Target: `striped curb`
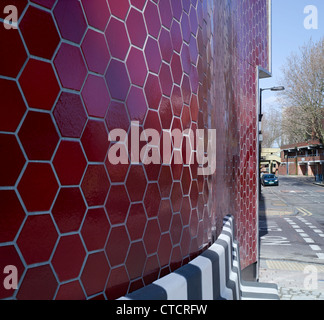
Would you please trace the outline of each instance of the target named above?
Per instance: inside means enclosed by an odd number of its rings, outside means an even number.
[[[172,273],[158,280],[147,286],[119,299],[120,300],[255,300],[279,300],[278,289],[277,284],[270,284],[255,282],[246,282],[241,279],[241,273],[239,247],[238,243],[234,239],[234,218],[231,216],[225,216],[222,233],[214,244],[207,250],[191,262]]]

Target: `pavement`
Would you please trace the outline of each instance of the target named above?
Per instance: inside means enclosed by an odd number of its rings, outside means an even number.
[[[259,282],[277,283],[281,300],[324,300],[324,193],[322,187],[314,185],[312,180],[295,177],[282,177],[280,181],[280,187],[262,188],[262,194],[260,198],[260,213],[259,220],[260,248],[259,253],[260,257]]]

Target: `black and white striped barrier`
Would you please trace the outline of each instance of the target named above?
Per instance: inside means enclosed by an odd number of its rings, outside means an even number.
[[[211,247],[198,257],[185,266],[145,287],[119,299],[120,300],[255,300],[279,300],[277,284],[270,284],[255,282],[246,282],[241,279],[239,252],[239,248],[238,244],[234,239],[234,232],[233,217],[228,216],[224,218],[223,231],[217,240]]]

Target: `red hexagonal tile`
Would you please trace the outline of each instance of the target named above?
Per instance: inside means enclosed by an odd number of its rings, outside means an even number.
[[[104,78],[89,74],[82,91],[82,97],[89,115],[95,117],[104,118],[106,114],[108,107],[110,103],[110,99],[107,87]]]
[[[29,159],[32,160],[50,160],[56,147],[59,140],[59,137],[52,120],[51,116],[48,114],[30,111],[27,115],[21,128],[19,132],[19,138]]]
[[[182,112],[183,107],[183,103],[184,103],[181,90],[179,86],[174,85],[173,88],[171,97],[171,101],[173,112],[174,115],[180,117]]]
[[[120,227],[115,227],[111,229],[106,247],[107,248],[105,248],[110,265],[113,267],[124,263],[128,250],[130,242],[125,228],[124,226],[118,226]]]
[[[60,39],[51,14],[45,11],[32,6],[31,5],[28,9],[19,25],[23,36],[30,54],[41,57],[47,59],[51,59],[60,41]]]
[[[105,292],[108,299],[113,300],[114,300],[126,295],[128,290],[129,282],[129,278],[125,267],[123,266],[118,267],[118,268],[111,270]]]
[[[104,291],[109,274],[110,270],[107,259],[104,252],[96,252],[98,253],[93,253],[88,256],[86,263],[82,272],[81,279],[83,285],[88,296],[90,296]]]
[[[197,181],[193,180],[195,181],[192,181],[191,189],[190,192],[190,196],[191,204],[192,208],[195,208],[197,206],[198,200],[198,190]]]
[[[109,23],[105,32],[105,34],[110,52],[113,57],[122,60],[124,60],[129,49],[130,44],[129,40],[124,23],[120,21],[113,17],[112,17],[109,22]]]
[[[96,208],[90,209],[88,211],[82,227],[81,233],[85,243],[88,251],[103,249],[105,245],[110,228],[110,224],[108,220],[105,212],[103,208]]]
[[[183,227],[180,214],[176,214],[172,216],[172,221],[170,229],[170,233],[173,245],[174,246],[180,243],[181,236]]]
[[[121,19],[124,20],[129,9],[130,5],[128,0],[122,0],[118,1],[118,3],[114,0],[108,0],[108,3],[112,14]]]
[[[0,254],[1,258],[0,263],[0,270],[3,272],[7,266],[14,266],[17,268],[18,274],[18,284],[24,271],[24,267],[18,254],[16,248],[12,245],[10,246],[4,246],[0,247]],[[6,289],[2,284],[0,287],[0,299],[11,298],[16,291],[17,290],[11,289]],[[6,277],[6,274],[2,273],[3,276],[2,279]]]
[[[102,31],[104,31],[108,22],[110,15],[110,11],[106,0],[81,0],[87,19],[89,25],[93,27]]]
[[[182,52],[181,51],[183,39],[182,37],[180,24],[178,21],[174,20],[173,20],[170,32],[173,49],[178,53]]]
[[[109,147],[108,134],[104,122],[95,120],[89,120],[83,133],[81,140],[84,150],[89,161],[94,162],[104,162]]]
[[[78,280],[64,284],[60,286],[56,295],[55,300],[61,300],[63,301],[68,300],[83,300],[86,298],[82,288]]]
[[[45,7],[49,9],[53,9],[52,8],[55,2],[55,0],[30,0],[33,2],[40,5]]]
[[[129,118],[127,113],[127,109],[124,104],[125,103],[121,103],[113,101],[110,105],[105,119],[106,121],[107,127],[109,132],[115,129],[122,129],[126,131],[127,132],[129,128],[130,124]]]
[[[130,279],[135,279],[142,276],[142,275],[146,260],[146,253],[142,241],[138,242],[136,242],[131,244],[129,252],[126,261],[126,266]]]
[[[130,85],[130,80],[129,80],[125,64],[121,62],[114,59],[112,59],[107,70],[105,77],[109,90],[111,97],[118,100],[125,101]],[[118,81],[115,80],[118,79]]]
[[[49,211],[58,189],[58,184],[54,175],[51,165],[46,163],[29,163],[20,181],[18,186],[18,190],[28,211],[30,212],[45,211]]]
[[[170,260],[170,268],[171,272],[173,272],[181,267],[182,263],[182,255],[180,246],[178,246],[173,248]]]
[[[158,256],[161,268],[162,267],[169,265],[170,258],[172,249],[172,244],[169,233],[164,233],[166,234],[162,234],[161,237],[158,249]]]
[[[147,259],[143,273],[143,279],[145,283],[145,285],[148,285],[152,283],[156,280],[158,279],[159,274],[160,270],[158,258],[157,254],[154,255],[147,258]]]
[[[161,198],[159,190],[158,185],[157,183],[149,183],[147,187],[146,194],[144,199],[144,203],[148,217],[150,218],[157,217],[159,210]]]
[[[130,209],[126,224],[128,232],[132,241],[141,239],[143,237],[144,231],[146,224],[147,219],[146,216],[143,205],[140,203],[138,204],[133,204]]]
[[[173,14],[173,16],[176,20],[180,21],[183,9],[182,5],[182,1],[171,1],[171,5]],[[173,21],[175,21],[174,18]]]
[[[91,29],[89,29],[86,34],[85,38],[83,40],[81,47],[85,57],[88,67],[89,71],[95,72],[103,75],[108,65],[110,59],[110,55],[109,53],[104,35]]]
[[[29,216],[26,221],[21,231],[17,241],[17,244],[27,264],[31,264],[43,262],[48,261],[50,257],[58,237],[58,235],[51,218],[49,214],[43,215]]]
[[[146,6],[145,8],[144,15],[147,28],[150,35],[156,38],[158,38],[161,28],[161,22],[159,14],[157,5],[152,1],[148,1]]]
[[[198,222],[199,224],[198,214],[196,209],[193,209],[191,212],[190,220],[189,225],[191,237],[195,237],[197,236]]]
[[[66,92],[62,92],[62,93],[57,103],[53,113],[54,116],[59,129],[63,137],[80,138],[87,120],[87,116],[82,103],[80,96],[78,95]]]
[[[25,275],[22,283],[20,286],[17,296],[17,300],[51,300],[54,296],[58,285],[55,277],[49,264],[40,266],[34,268],[28,269]]]
[[[157,40],[153,39],[154,38],[149,37],[146,43],[145,50],[145,54],[146,60],[149,70],[150,71],[155,73],[158,74],[161,66],[162,60],[162,58]]]
[[[162,198],[166,198],[170,196],[171,189],[172,185],[172,177],[170,169],[170,166],[162,166],[161,173],[160,172],[159,182],[160,190]]]
[[[197,122],[198,118],[198,114],[199,110],[198,105],[198,100],[196,95],[193,94],[191,95],[190,110],[192,121],[193,121]]]
[[[127,58],[126,64],[130,76],[131,82],[132,84],[137,85],[143,87],[147,74],[147,69],[143,52],[140,50],[134,47],[132,47]]]
[[[159,210],[158,217],[160,228],[162,233],[165,232],[169,231],[171,221],[172,217],[172,210],[171,206],[170,201],[169,199],[165,199],[161,201],[160,209]]]
[[[163,28],[162,29],[159,38],[159,44],[163,60],[169,63],[171,60],[173,53],[173,48],[170,33],[171,32]]]
[[[0,242],[9,242],[13,241],[25,217],[25,213],[20,203],[14,190],[0,190],[0,213],[1,211],[0,220]]]
[[[52,264],[55,271],[60,281],[65,281],[76,278],[79,276],[86,254],[85,250],[82,243],[79,235],[70,235],[66,236],[62,236],[60,239],[52,259]]]
[[[186,74],[190,74],[191,68],[191,62],[189,46],[185,43],[184,42],[182,47],[181,54],[181,59],[183,70]]]
[[[163,94],[169,97],[170,97],[172,89],[172,82],[173,84],[171,73],[170,66],[167,64],[163,62],[160,70],[159,77]]]
[[[0,40],[7,45],[3,45],[0,51],[0,74],[9,77],[16,78],[27,58],[27,54],[26,53],[25,48],[21,40],[18,30],[14,29],[6,30],[2,25],[0,29]]]
[[[63,0],[59,0],[56,5],[53,12],[61,34],[62,38],[76,43],[79,45],[87,28],[87,24],[81,6],[80,1],[76,0],[68,0],[70,1]],[[74,14],[66,14],[70,12]]]
[[[191,184],[191,178],[190,171],[189,167],[183,167],[183,170],[181,180],[182,190],[184,195],[188,195],[189,193],[190,188]]]
[[[175,53],[174,55],[173,53],[171,64],[171,68],[173,79],[176,84],[180,85],[181,83],[183,72],[182,68],[181,59],[179,55]]]
[[[0,93],[2,104],[0,112],[0,131],[15,132],[26,110],[26,106],[23,100],[20,92],[16,83],[16,82],[4,79],[0,79]],[[13,96],[16,99],[12,99]]]
[[[50,63],[45,62],[33,59],[30,59],[24,69],[22,74],[19,79],[20,84],[23,92],[28,103],[29,107],[39,109],[47,110],[51,110],[60,90],[57,80],[52,67]]]
[[[141,124],[142,124],[145,118],[147,110],[147,104],[144,95],[143,90],[137,87],[133,86],[132,86],[127,99],[126,103],[130,117],[131,121],[137,121]]]
[[[172,117],[173,117],[171,102],[169,98],[163,97],[162,98],[159,109],[159,113],[162,126],[163,129],[170,129],[172,121]]]
[[[25,163],[25,159],[19,146],[15,136],[6,134],[0,134],[0,152],[2,156],[0,158],[0,186],[14,186],[23,167]]]
[[[158,6],[159,4],[159,10],[161,18],[162,24],[168,29],[170,29],[171,24],[173,16],[172,15],[172,11],[170,3],[170,0],[160,0]]]
[[[181,19],[181,27],[183,38],[183,40],[187,43],[189,43],[190,39],[191,30],[190,29],[189,20],[189,16],[184,12]]]
[[[64,88],[79,91],[81,88],[87,75],[87,69],[81,53],[81,50],[76,46],[71,45],[66,43],[62,43],[58,52],[54,60],[54,64],[58,74],[61,83]]]
[[[107,201],[105,205],[108,216],[111,223],[112,224],[120,224],[125,222],[130,203],[126,190],[124,186],[125,185],[113,185],[110,189]]]
[[[130,198],[132,202],[138,201],[142,201],[146,187],[147,183],[145,176],[145,174],[141,165],[132,165],[128,174],[126,185]]]
[[[149,220],[146,227],[143,239],[146,251],[148,255],[155,253],[157,250],[160,239],[161,233],[158,221],[157,219],[152,219],[154,220]]]
[[[160,84],[159,79],[156,75],[150,73],[147,78],[144,90],[145,91],[145,95],[148,103],[148,107],[152,109],[158,109],[162,96],[162,92]]]
[[[80,188],[62,188],[59,193],[55,202],[52,212],[54,218],[61,233],[66,233],[76,231],[78,231],[84,216],[86,208],[83,198],[79,189]]]
[[[182,231],[182,235],[180,245],[182,253],[182,254],[184,257],[188,255],[189,255],[190,251],[191,235],[190,237],[189,227],[184,227]]]
[[[88,206],[103,206],[109,189],[110,185],[106,172],[104,165],[89,165],[85,174],[83,180],[81,187],[88,204]]]
[[[129,36],[132,44],[138,47],[143,48],[147,35],[147,33],[144,21],[143,14],[132,7],[126,19],[126,24]]]
[[[181,204],[183,195],[182,194],[181,186],[180,182],[173,182],[173,184],[171,194],[171,200],[173,211],[174,212],[180,212]]]
[[[81,148],[79,142],[71,141],[61,141],[60,145],[53,160],[53,164],[55,168],[57,174],[62,185],[79,185],[87,164],[87,162]]]

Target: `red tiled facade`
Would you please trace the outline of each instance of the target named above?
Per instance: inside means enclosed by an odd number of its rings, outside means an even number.
[[[240,246],[242,268],[257,261],[258,139],[257,132],[258,116],[257,112],[258,66],[270,70],[269,43],[269,0],[263,0],[181,0],[11,0],[1,1],[0,18],[4,19],[3,6],[16,5],[18,9],[18,29],[6,29],[0,19],[0,98],[0,275],[7,264],[18,268],[19,281],[18,290],[7,290],[0,285],[0,298],[35,299],[72,299],[99,298],[114,299],[133,291],[179,268],[208,248],[221,232],[223,217],[229,214],[235,215],[237,238]],[[198,176],[196,164],[186,165],[128,164],[112,165],[106,157],[109,149],[108,132],[115,128],[130,129],[131,121],[138,121],[142,129],[153,128],[159,131],[174,129],[217,129],[217,169],[212,176]]]

